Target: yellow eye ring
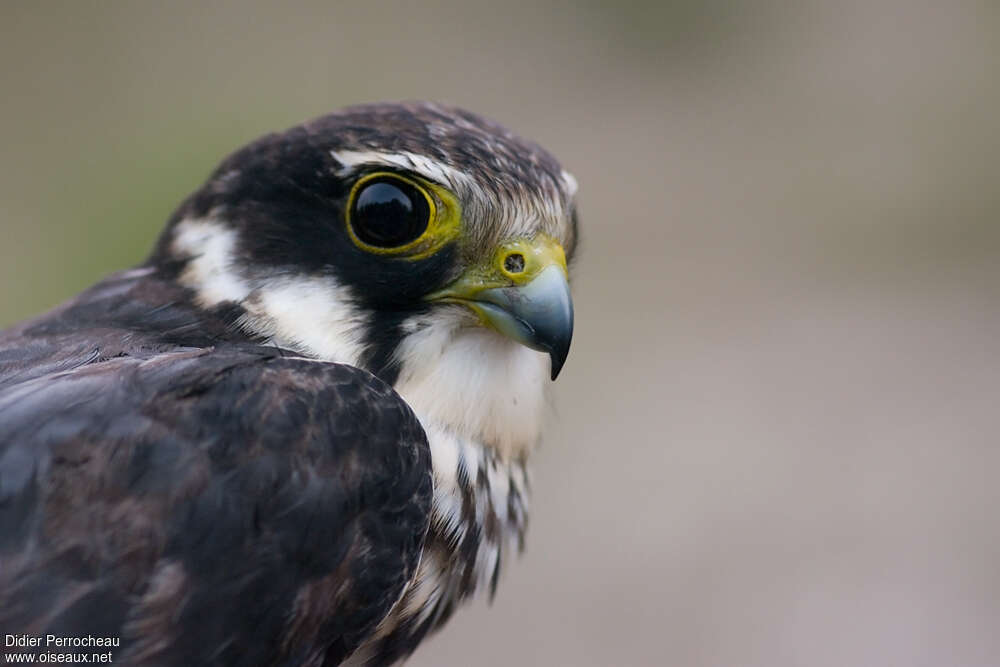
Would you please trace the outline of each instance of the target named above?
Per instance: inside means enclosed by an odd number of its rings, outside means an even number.
[[[348,234],[354,244],[361,249],[372,254],[410,259],[422,259],[435,253],[443,245],[457,236],[459,230],[460,212],[457,200],[444,188],[418,178],[387,171],[368,173],[359,179],[350,191],[345,209],[345,221]]]

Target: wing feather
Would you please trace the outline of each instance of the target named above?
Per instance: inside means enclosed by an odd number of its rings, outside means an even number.
[[[280,356],[262,347],[176,351],[142,359],[124,356],[33,379],[0,391],[0,625],[15,633],[120,636],[123,645],[114,660],[140,664],[336,664],[349,655],[387,613],[415,569],[428,523],[431,493],[430,454],[420,422],[393,390],[366,372],[346,366]]]

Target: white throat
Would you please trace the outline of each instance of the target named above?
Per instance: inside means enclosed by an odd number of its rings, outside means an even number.
[[[477,326],[469,326],[469,314],[461,305],[439,307],[434,313],[408,321],[403,327],[409,331],[395,354],[401,370],[394,387],[421,418],[452,430],[457,436],[475,441],[492,448],[505,460],[526,455],[536,445],[541,433],[548,385],[549,362],[545,354],[529,349],[493,331]]]

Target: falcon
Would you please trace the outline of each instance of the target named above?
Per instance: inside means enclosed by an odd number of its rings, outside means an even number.
[[[477,114],[429,102],[355,106],[259,139],[232,154],[172,215],[148,259],[139,267],[114,274],[52,311],[0,333],[0,627],[24,644],[51,635],[77,647],[57,650],[87,654],[112,645],[113,662],[138,665],[386,665],[404,659],[461,604],[479,593],[493,596],[502,565],[522,548],[528,516],[528,457],[540,438],[548,389],[567,357],[574,323],[567,265],[577,244],[575,181],[547,151]]]

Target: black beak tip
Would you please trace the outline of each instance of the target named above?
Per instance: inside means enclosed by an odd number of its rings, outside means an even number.
[[[555,381],[560,373],[568,356],[570,340],[566,340],[565,344],[554,347],[548,350],[550,358],[551,376],[551,380]]]
[[[560,372],[563,365],[563,361],[558,359],[554,354],[550,354],[551,366],[551,380],[554,381],[556,380]]]
[[[574,316],[572,303],[567,300],[559,325],[553,328],[549,335],[546,347],[550,357],[551,380],[555,381],[562,369],[568,356],[573,336],[573,324]]]

